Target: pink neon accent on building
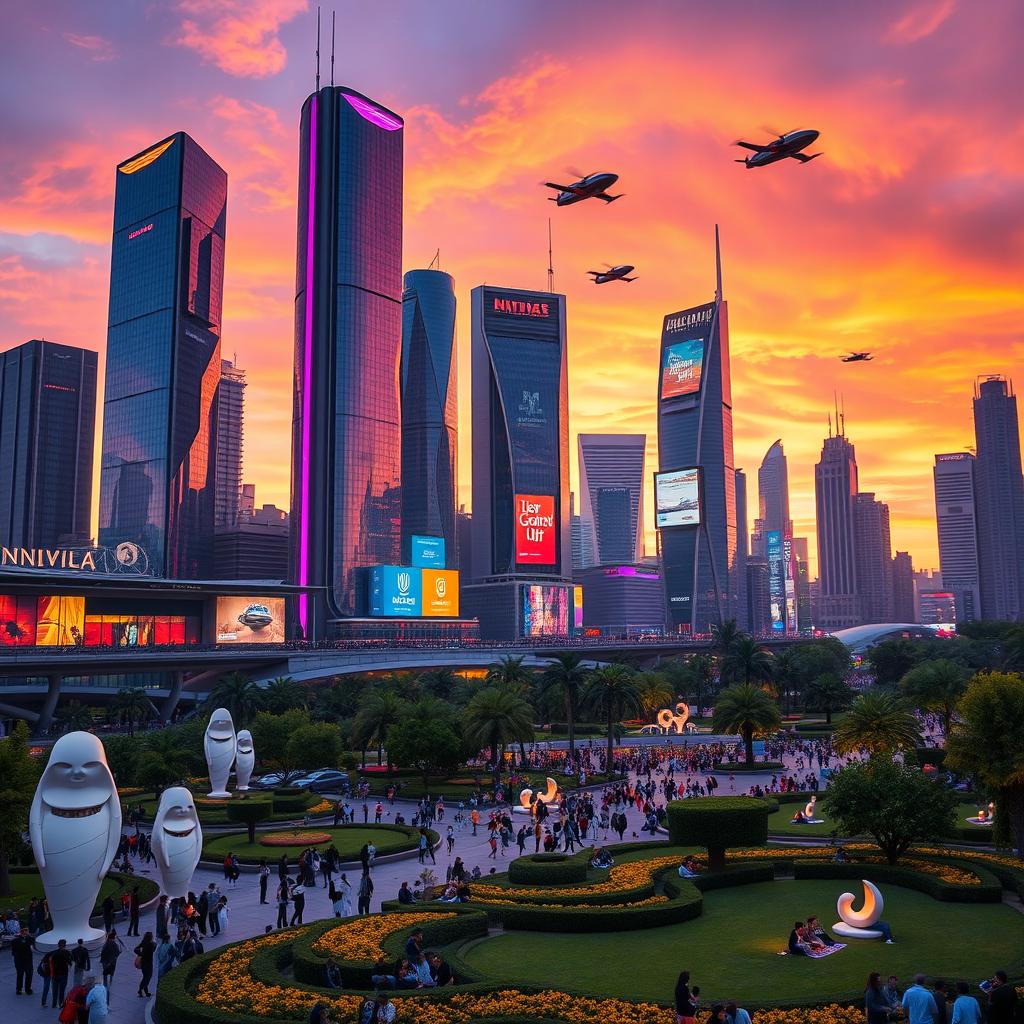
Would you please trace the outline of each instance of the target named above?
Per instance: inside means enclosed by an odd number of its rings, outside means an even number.
[[[403,121],[395,115],[391,114],[362,98],[346,93],[342,93],[350,105],[365,119],[387,131],[395,131],[404,127]]]

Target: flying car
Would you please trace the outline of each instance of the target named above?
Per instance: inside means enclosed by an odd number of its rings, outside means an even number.
[[[242,614],[238,616],[238,622],[254,631],[260,630],[270,625],[274,620],[272,613],[266,605],[258,603],[253,603],[248,605]]]
[[[736,161],[744,164],[748,169],[767,165],[789,157],[805,164],[823,154],[821,152],[808,155],[801,151],[817,140],[820,132],[810,129],[803,129],[781,134],[773,141],[765,145],[761,145],[739,140],[734,144],[753,151],[753,155]]]
[[[612,281],[623,281],[632,282],[637,278],[628,276],[635,268],[631,265],[618,265],[614,267],[610,266],[604,271],[588,271],[587,273],[593,276],[593,282],[596,284],[603,284]]]
[[[850,354],[839,358],[845,363],[849,363],[861,361],[871,361],[873,357],[870,352],[851,352]]]
[[[555,197],[549,197],[550,201],[554,201],[559,207],[566,206],[591,198],[597,198],[609,203],[621,197],[621,194],[609,195],[606,191],[619,179],[617,174],[601,172],[578,176],[580,180],[568,185],[551,182],[543,182],[545,187],[557,190],[559,194]]]

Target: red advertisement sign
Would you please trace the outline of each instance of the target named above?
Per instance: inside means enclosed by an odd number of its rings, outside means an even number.
[[[516,494],[515,499],[516,525],[515,529],[516,563],[523,564],[554,565],[556,558],[555,537],[556,529],[554,503],[554,496],[525,495]]]

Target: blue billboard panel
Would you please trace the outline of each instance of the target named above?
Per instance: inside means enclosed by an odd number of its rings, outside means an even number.
[[[415,568],[385,565],[372,568],[370,578],[370,612],[371,616],[396,617],[419,617],[422,613],[422,572]]]
[[[412,535],[411,540],[411,565],[417,567],[431,569],[446,569],[446,554],[445,541],[443,537]]]
[[[783,537],[781,531],[768,531],[766,535],[766,551],[768,566],[769,594],[771,629],[773,633],[781,633],[785,631],[785,594],[783,552]]]

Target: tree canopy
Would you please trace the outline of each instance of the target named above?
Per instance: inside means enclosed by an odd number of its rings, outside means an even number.
[[[888,690],[875,689],[862,694],[855,699],[834,732],[834,745],[841,754],[865,750],[872,753],[890,753],[897,750],[914,749],[922,744],[918,722],[907,702]]]
[[[8,870],[11,857],[19,852],[24,845],[23,834],[27,827],[29,811],[43,765],[33,759],[28,750],[28,727],[23,721],[17,721],[9,736],[0,741],[0,804],[4,812],[0,817],[0,896],[7,896],[11,894]]]
[[[718,696],[713,715],[713,727],[716,732],[729,734],[738,733],[743,739],[747,765],[754,764],[753,743],[754,736],[768,736],[781,726],[781,715],[776,701],[759,686],[749,683],[741,683],[723,690]]]

